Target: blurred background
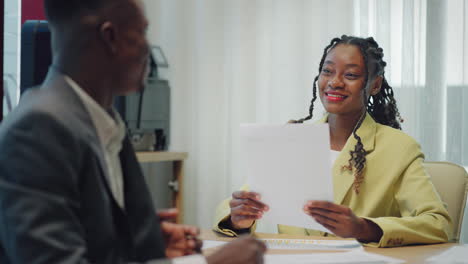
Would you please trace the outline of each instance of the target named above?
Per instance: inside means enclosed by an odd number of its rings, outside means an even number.
[[[239,152],[237,131],[240,123],[286,123],[289,119],[305,117],[312,94],[312,81],[318,73],[318,65],[324,49],[331,39],[344,34],[375,38],[384,50],[384,58],[388,63],[386,75],[390,85],[394,88],[399,109],[404,120],[403,129],[420,143],[428,161],[450,161],[466,167],[468,162],[468,100],[468,1],[464,0],[265,0],[144,0],[151,25],[148,35],[150,43],[162,47],[170,67],[160,71],[161,76],[169,81],[171,92],[170,140],[169,150],[189,152],[189,157],[185,164],[184,221],[206,228],[210,226],[216,205],[244,183],[245,179],[237,172]],[[21,25],[27,19],[43,19],[42,0],[5,0],[4,5],[4,62],[3,82],[4,88],[3,115],[7,114],[18,102],[19,97]],[[318,100],[315,115],[320,118],[324,110]]]

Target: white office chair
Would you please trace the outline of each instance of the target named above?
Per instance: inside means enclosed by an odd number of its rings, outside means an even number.
[[[455,164],[447,162],[426,162],[424,165],[428,173],[431,177],[433,184],[440,195],[443,202],[447,204],[447,209],[449,214],[452,219],[454,227],[454,231],[452,241],[467,243],[468,241],[464,242],[460,240],[460,235],[463,227],[464,235],[461,237],[465,240],[468,240],[468,212],[464,212],[467,201],[468,183],[468,174],[464,168]],[[462,225],[464,218],[467,223],[464,227]]]

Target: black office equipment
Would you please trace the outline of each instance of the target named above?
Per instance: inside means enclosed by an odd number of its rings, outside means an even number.
[[[51,44],[51,37],[47,21],[33,20],[28,20],[23,24],[21,35],[21,71],[20,90],[21,94],[28,88],[41,84],[44,80],[52,61]]]
[[[161,79],[158,69],[169,66],[161,50],[158,46],[153,46],[151,55],[150,70],[147,83],[144,91],[126,96],[117,98],[115,104],[116,108],[124,119],[131,135],[135,148],[141,150],[146,150],[150,149],[147,145],[154,140],[154,147],[150,150],[155,150],[159,151],[168,149],[170,130],[170,89],[168,81]],[[140,140],[141,144],[137,144]]]
[[[168,67],[167,61],[160,47],[153,45],[151,56],[151,69],[147,83],[143,92],[130,95],[117,97],[114,104],[115,107],[125,121],[133,141],[134,145],[137,150],[167,150],[168,146],[170,130],[170,88],[167,80],[160,79],[158,68],[163,68]],[[39,85],[44,81],[52,61],[51,42],[51,36],[47,21],[30,20],[25,22],[22,28],[21,59],[21,83],[20,83],[21,95],[27,88]]]

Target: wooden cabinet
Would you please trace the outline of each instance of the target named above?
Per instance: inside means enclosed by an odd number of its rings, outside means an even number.
[[[173,161],[173,178],[168,184],[173,192],[172,201],[172,206],[179,209],[179,213],[177,223],[182,223],[183,217],[183,189],[184,167],[184,160],[188,158],[188,153],[184,152],[137,152],[137,157],[139,162],[142,163],[158,162]],[[153,175],[156,177],[158,175]]]

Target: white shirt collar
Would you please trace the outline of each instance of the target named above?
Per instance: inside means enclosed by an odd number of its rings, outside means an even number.
[[[74,81],[69,77],[65,75],[64,77],[66,81],[78,95],[84,104],[90,115],[97,132],[100,141],[102,145],[106,150],[114,152],[116,151],[119,152],[121,148],[121,143],[125,136],[125,125],[120,116],[118,112],[113,108],[111,110],[111,114],[106,111],[91,97]],[[114,118],[110,115],[112,114]]]

